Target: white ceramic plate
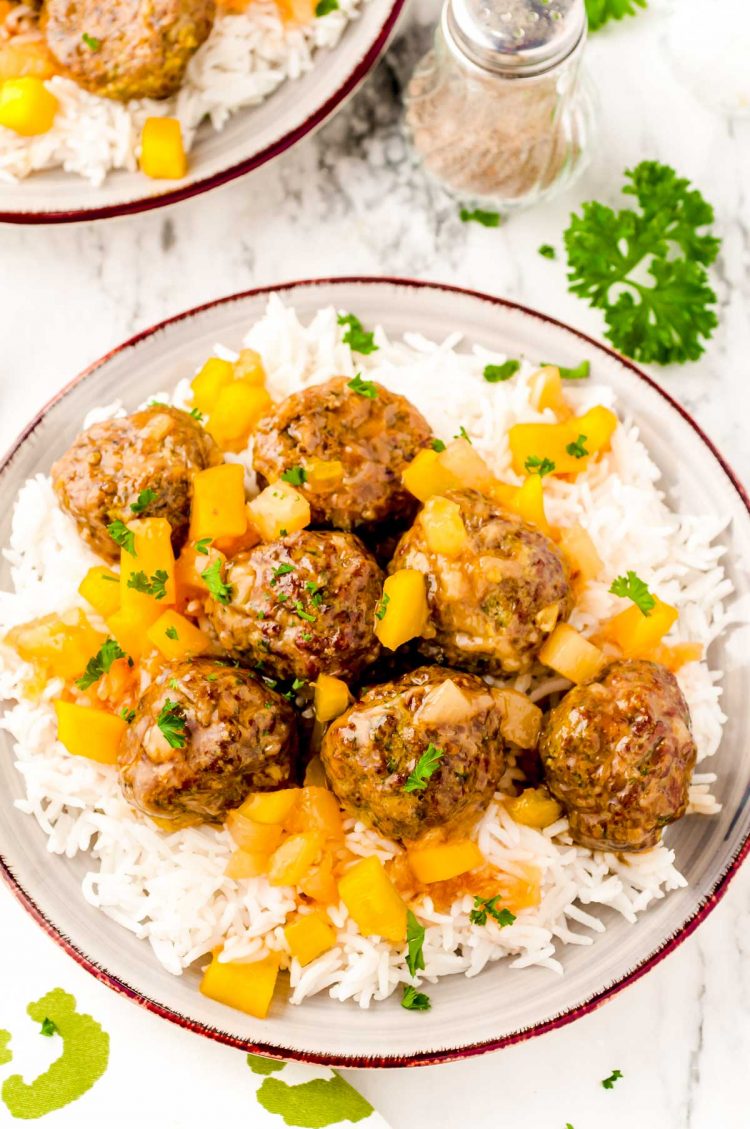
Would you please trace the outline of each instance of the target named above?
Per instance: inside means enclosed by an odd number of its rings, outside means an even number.
[[[197,973],[174,978],[157,963],[147,946],[85,903],[78,887],[87,862],[51,856],[36,823],[12,806],[22,792],[7,735],[0,734],[0,864],[13,891],[42,925],[78,961],[106,983],[161,1015],[216,1039],[257,1052],[352,1066],[405,1065],[446,1060],[501,1047],[571,1021],[645,973],[687,936],[714,907],[750,846],[750,679],[747,668],[725,637],[711,650],[712,665],[725,669],[723,705],[728,717],[723,744],[711,767],[720,773],[716,791],[724,807],[717,817],[684,819],[667,833],[690,885],[658,902],[632,927],[614,913],[604,917],[609,929],[589,948],[570,946],[563,951],[564,978],[537,967],[520,971],[499,964],[490,966],[476,978],[448,977],[429,991],[434,1005],[429,1013],[407,1015],[395,999],[366,1010],[335,1002],[322,993],[299,1007],[277,1006],[262,1023],[206,999],[197,992]],[[750,593],[750,581],[740,562],[750,558],[750,518],[747,499],[720,457],[686,414],[630,363],[586,337],[542,315],[487,296],[437,285],[393,280],[340,279],[298,283],[274,289],[304,316],[327,304],[355,311],[367,325],[382,324],[392,336],[413,329],[438,340],[458,328],[468,341],[515,355],[552,358],[567,366],[589,357],[595,378],[615,388],[621,406],[636,417],[645,442],[664,472],[664,485],[673,504],[696,512],[731,516],[726,565],[739,595]],[[138,336],[100,361],[65,389],[24,432],[0,469],[0,545],[8,542],[11,500],[26,478],[48,468],[72,441],[87,410],[121,396],[132,409],[157,388],[188,375],[217,342],[238,347],[248,326],[262,314],[269,291],[262,289],[189,312]],[[7,564],[0,562],[0,588],[9,585]]]
[[[261,104],[235,113],[220,133],[204,124],[189,157],[189,174],[178,182],[151,180],[139,172],[118,171],[111,173],[101,187],[94,187],[81,177],[58,169],[33,174],[14,185],[0,184],[0,222],[25,224],[78,222],[130,214],[171,204],[209,190],[253,170],[283,153],[320,125],[350,97],[386,48],[406,0],[367,0],[358,18],[348,24],[338,44],[330,50],[321,49],[316,53],[312,69],[295,80],[287,80]]]

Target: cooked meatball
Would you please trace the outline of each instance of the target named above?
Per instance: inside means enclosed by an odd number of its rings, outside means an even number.
[[[627,851],[648,849],[658,842],[663,827],[680,818],[686,811],[689,784],[696,758],[688,707],[674,676],[661,665],[640,659],[613,662],[598,681],[573,688],[546,718],[539,745],[549,791],[566,807],[572,837],[580,844],[591,848]]]
[[[174,550],[178,551],[186,537],[189,523],[193,473],[220,462],[221,456],[212,439],[189,414],[163,405],[155,405],[129,416],[97,423],[79,435],[71,448],[52,468],[53,484],[61,505],[75,520],[82,536],[99,555],[110,560],[116,560],[120,550],[106,529],[114,520],[129,521],[137,515],[131,506],[142,504],[137,516],[166,518],[172,526]],[[144,507],[142,494],[147,491],[154,495]]]
[[[178,821],[196,819],[212,822],[220,821],[229,809],[237,807],[251,791],[273,791],[294,783],[297,740],[294,711],[284,698],[268,689],[252,673],[207,658],[171,664],[163,669],[138,702],[135,719],[125,733],[118,756],[121,786],[128,801],[145,813],[161,819]]]
[[[529,668],[556,623],[567,618],[573,605],[567,566],[553,542],[540,531],[514,517],[475,490],[449,491],[445,496],[459,506],[467,535],[465,546],[457,556],[450,557],[430,550],[420,515],[399,544],[389,570],[414,568],[426,575],[430,620],[427,635],[419,644],[422,654],[438,662],[495,674],[522,672]]]
[[[371,688],[326,731],[320,755],[330,784],[340,803],[388,837],[414,840],[429,830],[477,814],[490,799],[506,766],[506,747],[501,731],[504,716],[490,688],[476,676],[440,667],[422,667],[393,682]],[[405,791],[408,778],[431,745],[441,754],[436,767],[421,789]]]
[[[372,527],[389,519],[408,521],[416,510],[416,502],[400,481],[404,467],[431,438],[430,427],[410,401],[374,383],[372,397],[351,390],[347,377],[337,377],[289,396],[261,421],[255,433],[254,466],[263,481],[274,481],[293,467],[307,467],[313,459],[342,463],[343,477],[324,493],[308,482],[299,487],[311,506],[312,523],[348,530]]]
[[[212,598],[205,609],[222,647],[232,656],[253,665],[262,664],[279,677],[313,679],[323,673],[351,680],[379,656],[380,646],[374,634],[375,611],[382,592],[383,578],[379,565],[355,535],[336,531],[320,532],[305,530],[271,543],[260,545],[231,559],[225,568],[225,581],[231,588],[230,602],[225,605]]]
[[[94,0],[45,0],[42,23],[50,49],[71,77],[87,91],[121,101],[144,98],[163,99],[177,92],[182,84],[187,65],[194,53],[209,36],[216,13],[216,0]]]

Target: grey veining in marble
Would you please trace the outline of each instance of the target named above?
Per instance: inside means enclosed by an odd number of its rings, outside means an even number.
[[[698,364],[655,371],[656,378],[692,412],[747,484],[750,476],[750,120],[724,118],[703,105],[675,79],[664,50],[666,0],[652,0],[649,11],[597,34],[588,47],[589,64],[600,92],[602,131],[589,170],[568,194],[493,231],[459,221],[455,203],[427,182],[407,151],[400,130],[399,93],[414,63],[429,44],[435,0],[420,0],[387,56],[362,90],[336,119],[270,168],[168,212],[80,228],[0,229],[0,449],[54,390],[113,344],[169,314],[229,292],[295,277],[357,273],[409,274],[484,289],[542,309],[599,337],[602,318],[566,291],[564,261],[551,262],[536,254],[541,242],[559,246],[568,215],[582,200],[595,198],[617,204],[623,170],[646,157],[667,161],[695,182],[714,205],[723,246],[714,274],[721,326]],[[397,1129],[473,1127],[477,1129],[565,1129],[743,1129],[750,1124],[747,1093],[750,1052],[750,867],[745,868],[708,922],[660,967],[597,1013],[564,1030],[484,1059],[422,1071],[356,1075],[354,1080]],[[157,1019],[137,1012],[129,1023],[145,1044]],[[617,1066],[624,1077],[608,1092],[599,1083]],[[123,1117],[138,1109],[124,1093]],[[4,911],[21,913],[0,890]]]

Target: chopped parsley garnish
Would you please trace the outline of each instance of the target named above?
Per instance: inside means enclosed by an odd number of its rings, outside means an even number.
[[[301,639],[306,642],[310,642],[311,641],[313,637],[312,636],[309,632],[306,632],[301,635]]]
[[[205,676],[205,681],[210,682],[216,682],[219,676],[215,673],[210,673]]]
[[[632,16],[636,15],[635,5],[642,9],[647,8],[647,0],[584,0],[588,18],[589,30],[593,32],[598,30],[610,20],[619,20],[627,16]]]
[[[566,445],[566,452],[573,457],[579,459],[585,457],[590,453],[585,447],[587,436],[583,434],[579,434],[578,438],[574,441]]]
[[[474,906],[469,915],[469,919],[472,924],[483,926],[487,924],[488,916],[492,917],[500,927],[505,927],[515,923],[516,917],[508,908],[498,908],[497,904],[500,899],[501,895],[497,895],[491,898],[483,899],[477,895],[474,899]]]
[[[132,573],[127,579],[127,587],[145,595],[150,596],[157,600],[163,600],[166,595],[166,586],[169,580],[168,572],[159,568],[150,578],[142,571]]]
[[[348,382],[348,388],[358,394],[369,399],[376,399],[378,394],[377,388],[374,382],[363,380],[361,374],[357,373],[353,379]]]
[[[465,427],[461,425],[458,432],[454,437],[454,439],[462,438],[471,445],[471,440]]]
[[[306,611],[303,606],[301,601],[297,600],[294,605],[294,611],[300,618],[311,623],[316,621],[316,616]]]
[[[614,1069],[609,1077],[608,1077],[601,1082],[602,1087],[609,1090],[613,1089],[615,1082],[622,1078],[624,1074],[618,1069]]]
[[[376,607],[375,615],[378,620],[382,620],[386,614],[388,605],[390,602],[390,596],[385,593],[384,592]]]
[[[123,707],[120,711],[119,715],[127,724],[131,724],[135,718],[137,712],[133,709],[128,709],[127,707]]]
[[[637,574],[630,569],[625,576],[620,576],[615,579],[610,587],[609,592],[619,597],[630,599],[636,605],[643,615],[647,617],[655,607],[656,601],[645,582],[637,576]]]
[[[524,463],[524,467],[528,474],[538,474],[541,478],[551,473],[556,469],[556,465],[551,459],[534,456],[529,456]]]
[[[136,503],[131,503],[130,508],[133,513],[139,515],[143,513],[152,502],[158,498],[158,493],[148,488],[139,493]]]
[[[179,704],[167,698],[162,706],[157,719],[157,724],[163,736],[171,748],[181,749],[185,747],[187,738],[187,732],[184,708]]]
[[[107,638],[95,656],[89,659],[84,674],[74,683],[78,688],[85,691],[105,674],[109,672],[112,665],[116,660],[125,657],[125,653],[113,638]]]
[[[369,355],[380,348],[374,343],[374,333],[365,331],[359,319],[354,314],[339,314],[337,319],[339,325],[347,327],[342,339],[344,343],[349,345],[352,351],[365,355]]]
[[[322,583],[316,583],[312,581],[305,582],[305,587],[310,596],[310,601],[315,608],[319,608],[322,606],[324,598],[323,590],[324,586]]]
[[[410,973],[413,977],[418,970],[425,968],[423,949],[423,944],[425,936],[425,928],[420,923],[412,911],[408,909],[407,918],[407,942],[408,948],[406,956],[406,963]]]
[[[219,603],[226,605],[230,603],[232,592],[232,587],[224,582],[221,575],[222,561],[218,558],[202,572],[202,578],[205,582],[208,588],[209,594]]]
[[[440,453],[446,450],[446,444],[440,438],[436,438],[432,440],[430,445],[433,451]]]
[[[409,793],[422,791],[426,788],[429,780],[435,772],[444,754],[442,750],[430,742],[426,750],[420,757],[415,767],[408,777],[402,791]]]
[[[292,685],[292,690],[297,691],[301,690],[307,683],[307,679],[294,678]]]
[[[489,364],[485,366],[483,373],[484,380],[491,383],[503,382],[508,380],[518,372],[521,366],[520,360],[510,359],[501,364]]]
[[[82,35],[82,41],[92,52],[96,52],[100,51],[102,44],[102,40],[85,32]]]
[[[179,690],[179,684],[176,678],[172,677],[168,681],[167,685],[171,688],[175,690]]]
[[[654,161],[644,161],[624,173],[628,182],[623,193],[638,200],[636,206],[618,211],[595,201],[584,204],[580,215],[574,214],[564,236],[568,260],[568,283],[570,291],[604,312],[607,338],[622,352],[640,362],[681,363],[699,358],[718,323],[715,307],[718,299],[709,284],[708,268],[718,254],[720,241],[707,230],[714,220],[713,208],[686,178],[679,177],[673,168]]]
[[[425,994],[418,991],[412,985],[405,985],[403,991],[401,1006],[408,1010],[426,1011],[431,1009],[431,1002],[429,997]]]
[[[204,555],[208,555],[209,548],[212,542],[212,538],[207,537],[199,540],[195,543],[195,549],[198,554]]]
[[[120,577],[117,575],[111,575],[105,572],[101,572],[99,579],[108,582],[120,583]]]
[[[204,415],[199,409],[194,407],[189,413],[190,417],[198,422],[202,422]]]
[[[278,685],[278,680],[269,676],[262,676],[262,680],[267,687],[271,689],[275,689]]]
[[[272,578],[270,582],[271,586],[275,586],[279,578],[295,571],[296,565],[289,563],[282,563],[274,568],[272,571]]]
[[[556,259],[556,249],[550,244],[541,244],[538,249],[538,254],[543,257],[553,260]]]
[[[119,519],[107,525],[107,530],[111,538],[121,547],[133,556],[137,556],[135,545],[135,534]]]
[[[177,629],[173,626],[169,626],[165,631],[166,637],[172,640],[179,640],[179,635]]]
[[[476,222],[486,227],[492,228],[499,227],[501,222],[501,218],[499,212],[480,209],[469,209],[465,207],[460,207],[459,212],[459,216],[462,222]]]
[[[573,368],[559,365],[548,362],[543,362],[541,367],[553,367],[557,368],[562,379],[571,380],[579,380],[588,378],[590,374],[590,361],[584,360],[577,366]]]
[[[304,484],[307,479],[307,474],[305,470],[302,466],[294,466],[284,471],[280,476],[282,480],[296,487]]]
[[[339,9],[339,0],[319,0],[315,7],[315,16],[319,18]]]
[[[57,1033],[58,1033],[58,1028],[54,1021],[47,1017],[45,1017],[41,1025],[40,1034],[46,1037],[50,1037]]]

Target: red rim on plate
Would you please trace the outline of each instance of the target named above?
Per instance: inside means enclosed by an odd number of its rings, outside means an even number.
[[[0,854],[0,875],[29,914],[62,949],[98,980],[148,1010],[184,1028],[230,1046],[260,1055],[346,1068],[376,1068],[432,1065],[468,1058],[510,1046],[564,1026],[593,1011],[651,970],[692,934],[718,904],[743,861],[750,855],[750,837],[748,833],[698,908],[687,919],[679,930],[664,940],[648,957],[607,987],[591,995],[580,1004],[548,1020],[498,1038],[451,1049],[389,1057],[316,1053],[292,1050],[236,1037],[215,1027],[200,1023],[147,997],[92,960],[51,922],[16,878],[7,860]],[[750,516],[750,500],[731,468],[689,413],[653,380],[628,359],[584,333],[570,327],[559,320],[522,305],[478,291],[440,283],[384,276],[364,277],[360,276],[303,280],[256,288],[207,303],[165,320],[133,336],[88,367],[53,397],[27,426],[0,463],[0,474],[45,415],[71,388],[106,364],[111,358],[168,327],[210,309],[251,298],[318,286],[384,284],[467,296],[498,307],[514,310],[563,330],[614,359],[647,384],[687,422],[719,463]]]
[[[296,143],[323,124],[357,89],[386,48],[407,0],[392,0],[390,9],[373,42],[354,70],[342,84],[317,110],[291,131],[254,155],[223,170],[190,183],[144,198],[122,203],[63,211],[29,212],[20,211],[6,212],[0,208],[0,223],[27,225],[60,224],[82,222],[119,217],[145,212],[181,202],[226,184],[256,169],[292,148]]]

